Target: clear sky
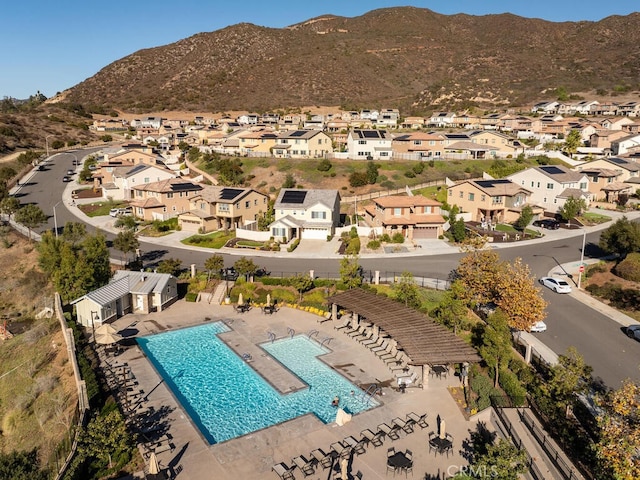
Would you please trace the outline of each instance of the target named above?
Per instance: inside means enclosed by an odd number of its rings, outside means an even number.
[[[509,12],[525,17],[532,17],[555,21],[599,20],[611,15],[624,15],[640,10],[640,0],[426,0],[420,1],[360,0],[159,0],[148,2],[113,0],[104,3],[90,0],[6,0],[0,10],[0,97],[27,98],[38,91],[49,97],[90,77],[109,64],[141,49],[169,44],[198,33],[218,30],[227,26],[245,22],[268,27],[280,28],[325,14],[353,17],[378,8],[409,5],[433,10],[443,14],[466,13],[474,15]]]

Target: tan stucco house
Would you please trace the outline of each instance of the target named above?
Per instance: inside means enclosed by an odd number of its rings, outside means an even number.
[[[443,226],[445,221],[441,214],[441,203],[419,195],[417,196],[389,196],[372,199],[373,205],[365,207],[365,218],[371,226],[377,227],[382,226],[385,232],[391,235],[400,232],[406,238],[410,240],[421,239],[436,239],[443,234]]]
[[[165,220],[190,210],[190,203],[189,199],[200,192],[203,188],[203,186],[190,180],[179,178],[170,178],[163,181],[150,183],[131,187],[131,195],[132,200],[130,204],[133,208],[134,216],[144,220]]]

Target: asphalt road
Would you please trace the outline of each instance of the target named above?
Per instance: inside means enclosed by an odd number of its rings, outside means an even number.
[[[594,376],[599,377],[609,387],[617,388],[624,379],[629,378],[640,382],[640,343],[625,337],[619,324],[568,295],[559,295],[545,289],[543,294],[548,303],[547,332],[539,334],[541,340],[558,354],[564,354],[570,346],[575,346],[594,369]],[[79,220],[60,201],[65,184],[61,181],[68,169],[73,169],[74,152],[57,154],[52,157],[45,171],[38,172],[17,192],[21,203],[37,203],[49,217],[49,222],[39,230],[54,229],[53,212],[55,206],[58,228],[62,228],[66,222]],[[556,241],[497,250],[502,258],[510,261],[520,256],[537,278],[544,276],[558,264],[579,261],[582,244],[582,236]],[[400,274],[405,270],[422,277],[446,279],[450,271],[455,268],[462,254],[434,256],[360,259],[363,269]],[[314,269],[317,276],[337,275],[339,271],[339,260],[268,258],[261,257],[255,262],[278,276]],[[184,265],[195,264],[202,268],[205,260],[212,254],[179,248],[167,247],[142,242],[140,247],[145,265],[157,263],[163,258],[180,258]],[[599,233],[587,235],[585,258],[592,256],[596,257],[601,253],[597,247]],[[224,262],[230,266],[238,257],[227,256]],[[80,157],[91,152],[86,149],[82,155],[79,151],[75,156]],[[118,258],[121,254],[113,252],[113,257]]]

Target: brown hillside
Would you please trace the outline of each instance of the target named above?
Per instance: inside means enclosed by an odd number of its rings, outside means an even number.
[[[563,86],[570,92],[637,90],[640,71],[640,14],[609,17],[598,22],[573,22],[557,23],[505,14],[481,16],[438,14],[426,9],[402,7],[376,10],[355,18],[323,16],[282,29],[265,28],[249,24],[239,24],[209,33],[201,33],[169,45],[139,51],[107,66],[95,75],[65,93],[68,101],[140,112],[186,109],[204,111],[246,110],[255,111],[311,105],[374,106],[394,106],[419,112],[430,107],[475,104],[482,106],[520,104],[540,99],[546,91]]]

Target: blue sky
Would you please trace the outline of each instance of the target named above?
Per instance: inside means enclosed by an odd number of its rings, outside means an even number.
[[[443,14],[465,13],[476,15],[510,12],[521,16],[541,18],[552,21],[599,20],[611,15],[624,15],[640,10],[639,0],[617,0],[604,2],[600,0],[428,0],[422,1],[362,0],[195,0],[140,2],[121,1],[97,2],[90,0],[19,0],[5,2],[0,11],[0,97],[26,98],[39,90],[49,97],[92,76],[105,66],[138,50],[168,44],[201,32],[213,31],[242,22],[277,28],[293,24],[324,14],[332,14],[349,17],[357,16],[377,8],[409,5],[430,9]]]

